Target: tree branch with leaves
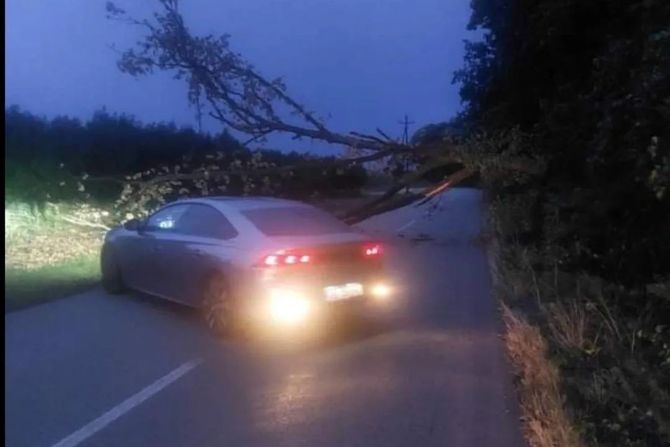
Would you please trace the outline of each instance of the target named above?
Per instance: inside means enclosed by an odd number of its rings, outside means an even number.
[[[182,191],[190,194],[194,192],[183,187],[184,182],[191,182],[201,194],[207,195],[214,189],[225,191],[230,178],[236,176],[250,183],[243,192],[254,192],[258,178],[263,179],[264,192],[271,192],[271,185],[297,171],[355,165],[398,156],[412,157],[421,162],[414,172],[405,173],[381,198],[359,214],[369,214],[371,209],[384,209],[384,202],[393,198],[399,191],[417,181],[426,173],[449,164],[459,164],[463,171],[448,184],[454,184],[476,172],[492,172],[500,169],[525,170],[514,157],[500,156],[506,151],[499,148],[478,149],[469,144],[456,144],[446,141],[428,144],[401,144],[377,128],[377,136],[353,131],[344,133],[332,131],[323,120],[292,97],[281,78],[266,78],[240,54],[231,49],[229,34],[195,36],[185,23],[177,0],[159,0],[160,8],[151,20],[133,18],[112,2],[107,3],[108,17],[144,29],[144,36],[132,47],[123,52],[118,62],[119,69],[133,76],[143,76],[159,71],[169,72],[187,83],[189,100],[200,112],[204,111],[226,128],[232,129],[248,137],[247,143],[263,143],[269,135],[279,133],[298,139],[306,138],[340,146],[357,155],[333,161],[311,160],[292,166],[269,166],[255,155],[251,163],[222,164],[215,159],[187,169],[181,166],[155,168],[123,180],[123,191],[117,204],[138,213],[146,212],[149,206],[163,203],[167,194]]]

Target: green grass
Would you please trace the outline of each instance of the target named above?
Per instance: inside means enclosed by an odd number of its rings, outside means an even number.
[[[11,268],[5,270],[5,312],[17,309],[74,294],[96,285],[100,280],[99,259],[98,254],[83,256],[51,266],[46,266],[30,270]]]

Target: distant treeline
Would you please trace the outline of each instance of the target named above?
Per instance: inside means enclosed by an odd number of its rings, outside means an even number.
[[[64,182],[68,185],[75,184],[82,176],[123,178],[156,167],[183,164],[186,158],[193,166],[218,152],[224,155],[218,162],[223,166],[235,160],[248,160],[253,153],[225,131],[215,135],[201,134],[190,128],[179,128],[172,124],[160,123],[144,124],[129,116],[108,113],[104,109],[95,113],[87,122],[64,116],[51,119],[42,118],[13,106],[5,110],[5,191],[7,200],[41,203],[47,200],[63,200],[77,198],[76,189],[58,186]],[[361,187],[367,178],[363,167],[355,167],[336,172],[332,169],[300,172],[289,182],[283,183],[281,194],[302,197],[316,192],[328,195],[351,193]],[[113,182],[101,182],[93,187],[86,187],[92,201],[110,201],[118,196],[120,185]],[[290,165],[304,162],[308,156],[294,152],[263,151],[263,160],[280,165]]]

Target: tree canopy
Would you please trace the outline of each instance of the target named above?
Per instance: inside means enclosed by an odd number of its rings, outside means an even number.
[[[329,166],[335,158],[274,150],[252,151],[242,145],[224,130],[216,135],[200,134],[188,127],[180,128],[171,123],[142,124],[131,116],[112,114],[102,109],[86,122],[67,117],[48,119],[35,116],[14,106],[5,111],[5,191],[8,199],[36,203],[61,200],[93,200],[108,204],[118,199],[125,179],[156,170],[163,172],[200,167],[213,159],[223,166],[289,166],[312,160],[324,163],[324,169],[299,172],[284,180],[275,193],[305,198],[314,193],[329,194],[346,194],[361,188],[367,175],[362,167]],[[210,186],[210,194],[242,194],[247,183],[241,181],[240,176],[231,175],[225,185]],[[201,193],[201,188],[195,188],[192,182],[185,182],[166,191],[166,200],[176,197]],[[259,181],[254,190],[258,193],[264,184]]]
[[[540,181],[542,192],[536,205],[535,239],[549,237],[542,233],[549,212],[562,223],[555,242],[569,248],[563,262],[627,283],[643,283],[666,275],[670,266],[670,238],[661,236],[670,228],[670,12],[670,3],[663,0],[618,1],[614,0],[581,1],[577,0],[474,0],[469,28],[485,30],[484,39],[466,44],[466,64],[453,78],[461,84],[461,95],[467,107],[462,117],[488,130],[519,126],[520,130],[534,135],[528,150],[547,162],[547,172]]]

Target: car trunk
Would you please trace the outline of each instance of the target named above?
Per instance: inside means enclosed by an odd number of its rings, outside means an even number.
[[[298,256],[309,256],[309,262],[292,265],[281,265],[270,267],[274,279],[280,282],[297,283],[321,291],[324,286],[339,285],[354,282],[367,283],[373,280],[382,268],[381,254],[370,256],[365,254],[366,247],[374,243],[365,235],[354,233],[323,236],[301,237],[279,237],[271,238],[274,252],[284,250],[289,254],[294,253]]]

